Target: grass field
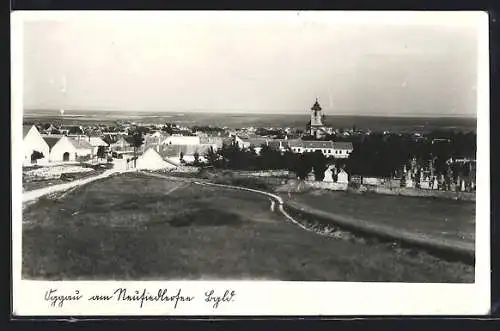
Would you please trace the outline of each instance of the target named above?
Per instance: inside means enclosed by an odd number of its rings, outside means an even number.
[[[42,199],[23,210],[23,277],[31,279],[72,280],[100,280],[109,279],[132,280],[157,279],[256,279],[279,280],[440,282],[474,282],[474,268],[457,262],[447,262],[423,253],[410,254],[381,245],[360,244],[341,239],[328,238],[301,229],[285,221],[282,215],[270,210],[270,202],[266,197],[253,193],[202,186],[182,181],[169,181],[138,174],[126,174],[99,180],[56,197]]]
[[[352,217],[380,224],[444,239],[461,240],[472,243],[475,241],[475,202],[461,201],[446,199],[423,198],[383,195],[372,193],[366,193],[361,196],[356,194],[337,191],[312,191],[307,193],[293,195],[294,200],[315,208],[340,215]]]

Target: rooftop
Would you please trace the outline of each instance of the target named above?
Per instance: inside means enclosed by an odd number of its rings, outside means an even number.
[[[352,150],[353,148],[352,143],[350,142],[344,142],[322,141],[312,141],[294,140],[290,140],[289,142],[289,146],[291,147],[314,148],[328,148],[340,150]]]

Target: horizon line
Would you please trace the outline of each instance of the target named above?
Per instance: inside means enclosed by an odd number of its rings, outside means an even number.
[[[169,110],[165,111],[153,110],[130,110],[108,109],[72,109],[65,111],[65,115],[71,115],[66,112],[112,112],[135,113],[155,113],[176,114],[180,114],[184,115],[192,113],[199,114],[214,114],[247,115],[251,114],[266,115],[298,115],[309,116],[309,113],[291,112],[279,112],[247,111],[233,111],[229,110],[225,111],[189,110],[185,111],[173,111]],[[425,113],[400,114],[362,113],[352,114],[354,113],[324,113],[325,117],[332,116],[341,116],[380,117],[405,117],[409,118],[428,117],[456,117],[477,119],[477,114],[447,114]],[[25,109],[24,113],[29,112],[44,111],[58,113],[60,110],[52,109],[36,109],[32,108],[30,109]]]

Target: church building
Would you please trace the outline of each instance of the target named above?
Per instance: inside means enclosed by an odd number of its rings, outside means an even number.
[[[311,117],[309,125],[310,135],[316,138],[321,138],[325,133],[325,126],[323,122],[324,118],[324,116],[322,112],[322,109],[317,99],[316,100],[311,110]]]

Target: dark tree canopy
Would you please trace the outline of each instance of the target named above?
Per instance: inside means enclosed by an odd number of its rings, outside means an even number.
[[[101,159],[105,158],[106,156],[106,147],[104,146],[99,146],[97,152],[97,157]]]
[[[324,173],[327,168],[327,160],[326,158],[321,151],[317,150],[309,156],[311,158],[313,170],[316,182],[317,181],[322,181],[324,178]]]
[[[35,149],[31,155],[31,161],[35,163],[37,162],[37,160],[44,158],[44,157],[43,153],[36,150]]]

